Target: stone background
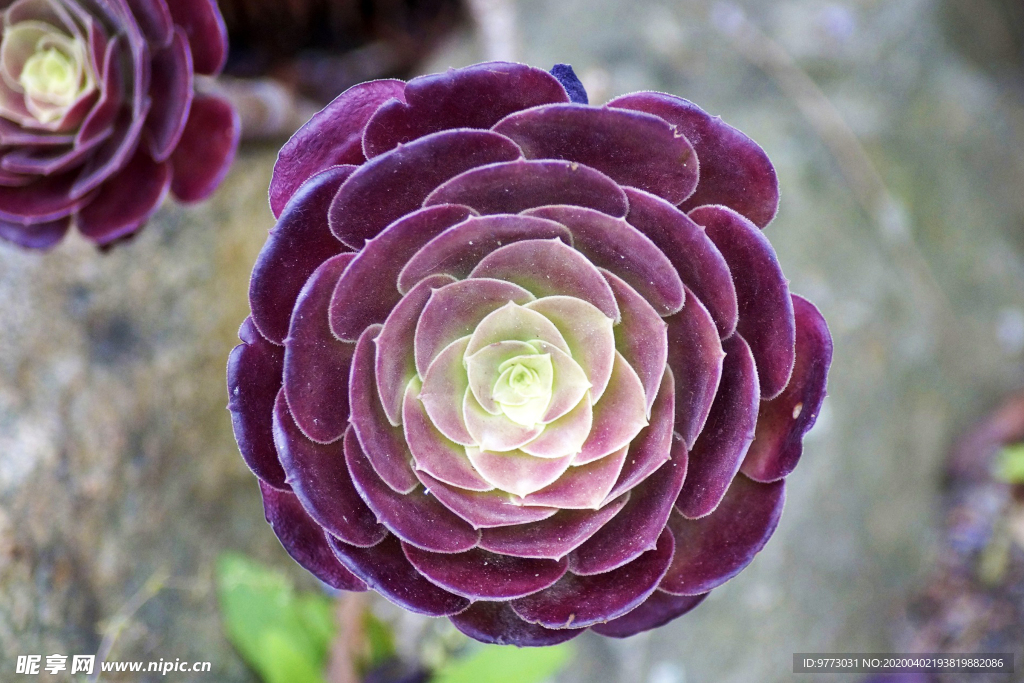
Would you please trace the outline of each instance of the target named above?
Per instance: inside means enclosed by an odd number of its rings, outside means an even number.
[[[956,435],[1024,380],[1024,101],[1019,73],[1006,67],[995,31],[969,22],[985,19],[982,1],[965,15],[931,0],[749,0],[740,6],[702,1],[519,0],[519,58],[540,66],[569,61],[582,75],[595,103],[640,88],[664,90],[692,99],[759,140],[779,169],[783,195],[779,216],[767,230],[794,289],[821,307],[836,337],[830,396],[790,483],[788,505],[778,532],[754,564],[693,613],[658,631],[621,642],[585,637],[564,682],[731,683],[791,680],[792,652],[889,650],[902,599],[924,576],[936,547],[937,501],[944,452]],[[151,576],[168,576],[165,587],[124,622],[110,658],[210,660],[217,672],[194,680],[241,683],[255,680],[222,637],[212,585],[212,561],[224,550],[238,550],[279,565],[308,586],[313,584],[285,556],[263,520],[256,483],[237,454],[225,408],[224,364],[247,308],[247,275],[273,221],[264,197],[276,149],[247,147],[215,199],[201,207],[166,206],[137,240],[102,256],[76,236],[45,256],[0,246],[0,653],[1,679],[10,680],[16,654],[93,653]],[[476,62],[485,51],[466,34],[453,39],[423,71]],[[982,43],[985,68],[963,55]]]

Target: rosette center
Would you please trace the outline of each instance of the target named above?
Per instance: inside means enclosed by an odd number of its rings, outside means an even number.
[[[541,420],[551,400],[554,374],[551,356],[547,353],[518,356],[505,361],[498,366],[498,377],[492,391],[492,398],[504,415],[514,422],[526,427],[531,427]]]

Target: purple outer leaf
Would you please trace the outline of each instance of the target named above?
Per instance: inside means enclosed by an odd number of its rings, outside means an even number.
[[[408,494],[401,494],[388,487],[377,475],[354,433],[351,429],[345,436],[344,447],[348,468],[357,491],[384,526],[403,541],[428,551],[444,553],[457,553],[476,547],[481,534],[441,504],[425,490],[417,489]]]
[[[659,117],[644,113],[574,104],[561,104],[538,107],[512,114],[493,126],[493,130],[510,138],[520,146],[528,159],[559,159],[581,163],[601,171],[620,184],[638,188],[659,196],[674,204],[679,204],[692,194],[698,182],[698,160],[688,140]]]
[[[77,217],[77,227],[84,236],[99,244],[106,244],[137,231],[155,212],[166,196],[171,180],[169,164],[153,162],[146,150],[139,149],[128,164],[99,189],[93,200],[80,211]]]
[[[396,426],[402,423],[403,400],[409,380],[416,375],[414,346],[416,326],[422,312],[434,289],[455,282],[453,278],[443,275],[432,275],[418,282],[394,308],[388,316],[376,341],[376,353],[375,372],[378,391],[382,406],[391,424]]]
[[[240,116],[229,103],[214,96],[199,94],[193,100],[188,119],[179,141],[170,158],[174,171],[171,192],[182,202],[197,202],[209,197],[225,177],[235,156],[241,131]]]
[[[152,104],[145,128],[149,138],[151,155],[160,163],[168,158],[178,143],[184,130],[193,97],[193,67],[187,38],[180,27],[175,27],[170,44],[154,54],[151,69],[152,84],[150,93]]]
[[[624,217],[629,206],[624,192],[613,180],[596,170],[580,164],[555,160],[521,160],[492,164],[466,171],[441,185],[426,198],[424,204],[460,203],[470,206],[482,214],[518,213],[532,208],[560,204],[588,207],[616,217]]]
[[[337,589],[352,591],[366,591],[366,585],[338,562],[327,543],[322,529],[306,514],[297,498],[291,493],[278,490],[261,481],[260,485],[266,519],[284,548],[294,560],[323,582]]]
[[[630,208],[628,222],[650,238],[673,263],[683,283],[704,305],[714,320],[722,338],[728,338],[735,329],[738,317],[737,297],[728,264],[718,248],[701,227],[679,210],[658,197],[626,187]]]
[[[618,480],[607,498],[611,499],[632,488],[651,475],[673,456],[672,449],[676,448],[674,458],[677,463],[685,463],[687,456],[685,445],[673,433],[675,414],[675,381],[671,369],[666,369],[651,412],[650,423],[631,441],[626,461]]]
[[[519,618],[506,602],[476,602],[463,612],[450,618],[454,626],[465,635],[485,643],[497,645],[514,645],[520,647],[538,647],[555,645],[573,639],[586,629],[548,629],[538,625],[528,623]]]
[[[405,103],[400,101],[388,102],[377,111],[366,125],[363,138],[363,147],[368,158],[383,154],[399,145],[438,131],[455,128],[489,128],[510,113],[538,105],[569,101],[566,92],[554,77],[539,69],[520,64],[503,62],[488,62],[459,69],[449,69],[447,73],[426,75],[412,79],[405,87]]]
[[[418,475],[426,487],[443,505],[478,529],[496,527],[528,524],[549,518],[558,512],[557,508],[538,507],[526,507],[514,504],[507,493],[495,491],[485,492],[472,491],[448,485],[421,471]]]
[[[416,368],[421,377],[426,377],[428,367],[440,352],[454,341],[471,334],[483,318],[510,302],[522,305],[532,301],[536,298],[524,289],[514,284],[495,280],[474,279],[457,282],[440,288],[434,291],[422,313],[416,330],[415,341]]]
[[[274,438],[288,482],[306,511],[320,526],[347,543],[366,548],[380,542],[387,534],[387,530],[377,522],[375,515],[366,505],[354,487],[346,465],[342,440],[326,445],[318,444],[305,437],[292,418],[282,392],[278,396],[274,411]]]
[[[405,83],[397,80],[378,80],[359,84],[348,89],[314,116],[295,133],[281,149],[274,170],[269,192],[271,208],[275,216],[279,216],[292,196],[305,181],[314,175],[336,165],[359,165],[365,161],[361,146],[362,128],[382,103],[392,98],[403,98]]]
[[[524,620],[549,628],[587,627],[617,618],[636,608],[654,592],[672,560],[675,543],[672,534],[666,529],[661,531],[655,548],[644,553],[632,562],[609,572],[592,576],[579,576],[567,574],[550,588],[512,601],[509,606]]]
[[[250,282],[249,299],[253,320],[264,335],[274,343],[283,344],[288,332],[295,303],[305,283],[320,264],[343,251],[345,247],[331,234],[323,218],[338,187],[354,170],[355,166],[335,166],[319,173],[304,183],[272,229],[255,263]]]
[[[90,201],[94,195],[87,195],[78,199],[70,199],[69,194],[74,181],[74,172],[67,174],[41,179],[29,185],[20,187],[0,186],[0,220],[23,224],[53,222],[72,214]]]
[[[694,221],[703,226],[729,264],[737,294],[739,317],[736,329],[749,344],[756,363],[761,385],[761,394],[764,400],[771,400],[783,391],[793,370],[795,334],[793,307],[787,281],[783,274],[774,250],[764,234],[751,222],[733,210],[720,206],[702,206],[691,211],[689,215]]]
[[[29,225],[23,225],[0,220],[0,238],[22,247],[30,249],[45,250],[51,248],[60,242],[70,227],[71,217],[66,217],[52,222]]]
[[[704,428],[690,452],[688,475],[676,504],[677,509],[688,518],[694,519],[703,517],[713,512],[719,504],[737,473],[754,435],[760,399],[757,372],[749,347],[739,334],[735,334],[722,344],[726,353],[719,390]]]
[[[227,58],[227,30],[215,0],[172,0],[168,4],[174,22],[183,29],[188,37],[196,72],[205,75],[216,75],[221,71]]]
[[[409,291],[418,281],[432,274],[443,273],[462,279],[468,277],[473,268],[488,254],[503,245],[530,239],[560,239],[568,245],[572,245],[572,237],[567,228],[555,222],[526,216],[500,214],[491,216],[473,217],[448,229],[426,244],[404,265],[398,279],[398,287],[403,293]]]
[[[367,326],[377,323],[383,323],[402,296],[397,287],[398,275],[407,260],[427,242],[449,227],[466,219],[470,214],[468,207],[445,205],[415,211],[400,218],[374,237],[367,241],[337,284],[330,306],[330,326],[335,336],[344,341],[355,341]]]
[[[403,543],[403,549],[407,558],[420,573],[441,588],[474,601],[481,600],[507,600],[522,597],[549,587],[560,579],[566,573],[567,563],[562,561],[523,558],[496,554],[477,549],[462,553],[444,555],[424,551]]]
[[[238,335],[242,342],[230,352],[227,368],[228,408],[231,413],[233,432],[243,459],[260,480],[278,489],[289,489],[273,442],[272,419],[276,397],[280,390],[284,351],[261,336],[249,317],[240,326]]]
[[[596,510],[562,510],[547,519],[519,527],[503,527],[484,529],[479,547],[498,553],[532,558],[561,559],[592,536],[621,510],[630,497],[628,493]]]
[[[669,315],[681,310],[685,299],[684,287],[672,263],[649,238],[622,219],[610,217],[597,211],[580,207],[562,205],[541,207],[529,210],[524,214],[558,221],[571,231],[574,247],[596,266],[610,271],[630,285],[652,306],[662,315]]]
[[[471,601],[441,589],[422,576],[407,560],[398,539],[390,536],[380,543],[370,548],[361,548],[348,545],[328,535],[327,542],[340,562],[373,589],[394,603],[410,611],[431,616],[449,616],[465,610]]]
[[[412,492],[419,484],[411,466],[411,457],[402,429],[389,423],[378,400],[374,371],[375,360],[374,339],[382,328],[379,324],[366,329],[356,346],[348,382],[348,400],[351,411],[350,420],[361,448],[376,474],[381,479],[396,493],[406,494]],[[344,386],[331,384],[337,390]]]
[[[681,443],[676,442],[672,460],[660,467],[651,477],[635,488],[627,505],[598,532],[569,556],[571,571],[577,575],[595,575],[614,570],[632,561],[643,553],[654,548],[667,523],[687,473],[687,463],[686,452]]]
[[[647,600],[638,607],[621,617],[602,624],[597,624],[591,629],[595,632],[608,637],[625,638],[664,625],[695,608],[707,597],[707,593],[695,596],[676,596],[657,589]]]
[[[694,193],[682,206],[683,210],[706,204],[722,204],[734,209],[763,229],[776,214],[779,197],[778,181],[774,168],[764,151],[746,135],[722,121],[720,117],[712,117],[694,104],[676,96],[653,92],[639,92],[614,99],[606,106],[647,112],[658,116],[677,127],[677,132],[685,135],[696,151],[700,164],[700,181]]]
[[[776,399],[761,402],[754,440],[740,470],[753,480],[764,482],[774,481],[788,475],[795,467],[801,455],[803,436],[815,423],[826,394],[827,376],[832,357],[832,340],[825,321],[818,310],[806,299],[793,295],[796,324],[796,359],[793,374],[786,389]]]
[[[598,270],[579,252],[557,239],[545,240],[527,240],[500,247],[486,256],[471,272],[470,278],[488,278],[510,282],[520,285],[538,297],[561,295],[574,297],[591,303],[610,318],[618,322],[620,314],[613,291]]]
[[[725,354],[713,320],[708,312],[697,298],[690,294],[683,310],[667,320],[668,366],[673,370],[675,382],[676,430],[682,437],[687,448],[691,448],[703,429],[719,386]]]
[[[785,497],[784,484],[782,480],[769,484],[759,484],[740,474],[734,480],[718,508],[710,516],[697,520],[690,520],[677,513],[669,520],[669,527],[675,537],[677,552],[661,586],[664,591],[681,595],[695,595],[704,593],[726,582],[747,566],[764,546],[773,533],[781,516]]]
[[[166,2],[162,0],[126,0],[127,5],[129,6],[143,33],[153,48],[165,47],[172,39],[174,34],[174,28],[171,15]],[[189,60],[191,65],[191,53],[189,53]]]
[[[389,224],[419,208],[432,191],[446,181],[468,170],[496,162],[509,161],[520,157],[520,150],[507,138],[488,131],[461,129],[436,133],[416,140],[363,164],[339,189],[328,215],[332,232],[343,242],[354,249],[362,248],[364,242],[376,236]],[[436,201],[429,204],[453,204],[461,202]]]
[[[339,439],[348,427],[350,405],[346,391],[355,344],[338,341],[331,333],[327,315],[330,299],[337,281],[355,255],[339,254],[322,263],[308,280],[298,296],[285,345],[284,376],[284,390],[295,421],[307,436],[317,442],[326,443]]]
[[[665,373],[668,356],[667,325],[654,308],[632,287],[611,273],[606,271],[604,276],[614,293],[621,312],[621,321],[614,329],[616,348],[638,375],[644,388],[647,413],[649,414]]]

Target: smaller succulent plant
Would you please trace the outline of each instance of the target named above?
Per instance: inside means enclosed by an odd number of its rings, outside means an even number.
[[[828,328],[814,305],[792,293],[762,228],[776,215],[779,185],[765,152],[742,133],[681,98],[655,92],[632,93],[595,108],[568,67],[549,73],[525,65],[493,62],[410,80],[369,82],[349,89],[301,129],[281,150],[269,193],[277,221],[254,269],[250,287],[251,317],[244,322],[228,365],[229,406],[242,456],[260,479],[267,519],[291,556],[327,583],[350,591],[371,588],[409,610],[450,619],[462,632],[486,642],[550,646],[589,629],[618,638],[659,626],[685,613],[750,563],[774,531],[781,515],[785,484],[821,406],[832,349]]]
[[[223,99],[194,92],[194,74],[215,75],[222,69],[227,51],[225,25],[213,0],[0,0],[0,237],[27,248],[46,249],[60,241],[74,222],[86,239],[105,246],[139,231],[170,191],[182,202],[198,201],[208,196],[222,180],[236,149],[239,130],[236,113]]]

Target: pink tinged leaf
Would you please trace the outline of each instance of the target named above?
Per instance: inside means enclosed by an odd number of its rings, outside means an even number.
[[[193,97],[193,69],[188,41],[180,27],[175,27],[170,45],[154,53],[151,64],[151,78],[152,84],[150,93],[152,104],[145,126],[151,153],[156,161],[165,161],[175,149],[184,131]]]
[[[470,169],[496,162],[513,160],[520,156],[520,150],[508,138],[486,131],[460,129],[436,133],[416,140],[363,164],[340,188],[329,213],[329,219],[332,231],[342,242],[357,249],[399,218],[420,208],[429,194],[442,183]],[[430,204],[456,204],[461,202],[437,201]]]
[[[615,346],[629,365],[635,370],[643,385],[646,398],[646,407],[649,414],[665,372],[668,355],[667,325],[655,309],[628,284],[611,273],[606,271],[604,275],[615,294],[622,315],[620,323],[614,328]]]
[[[607,387],[615,361],[615,341],[613,329],[614,321],[589,302],[567,296],[551,296],[526,304],[525,308],[541,314],[553,323],[565,340],[573,360],[579,364],[591,385],[590,392],[593,403],[599,401]]]
[[[681,436],[687,448],[691,448],[703,429],[719,386],[725,354],[715,323],[705,307],[691,294],[684,309],[679,313],[667,319],[668,355],[668,367],[672,369],[675,381],[676,430]]]
[[[613,370],[607,389],[601,399],[594,406],[593,428],[580,453],[576,457],[574,465],[583,465],[599,459],[617,451],[625,446],[648,424],[646,398],[641,380],[620,353],[616,352]]]
[[[587,165],[604,173],[621,185],[636,187],[661,197],[673,204],[679,204],[693,193],[698,181],[698,159],[688,140],[659,117],[643,113],[575,104],[560,104],[540,107],[512,114],[496,124],[493,130],[510,138],[522,148],[525,156],[531,159],[561,159]]]
[[[781,517],[785,495],[783,480],[768,484],[759,484],[741,475],[736,477],[718,508],[710,516],[696,520],[687,519],[681,514],[673,514],[668,525],[676,540],[677,553],[660,587],[667,592],[680,595],[699,595],[723,584],[747,566],[764,546],[773,533]]]
[[[392,98],[403,99],[404,82],[396,80],[377,80],[356,85],[345,91],[303,125],[285,144],[279,154],[274,169],[269,192],[271,208],[275,216],[279,216],[292,196],[306,180],[328,168],[338,165],[361,165],[365,160],[361,147],[362,130],[366,122],[382,103]]]
[[[779,395],[787,385],[794,363],[795,326],[792,301],[787,281],[783,274],[774,250],[766,237],[754,224],[733,210],[720,206],[702,206],[691,211],[689,215],[697,223],[704,226],[708,235],[715,243],[729,264],[737,294],[739,315],[736,329],[749,344],[756,363],[763,399],[769,400]]]
[[[413,567],[404,554],[399,540],[390,536],[380,543],[370,548],[361,548],[349,545],[328,535],[327,542],[339,561],[368,586],[395,604],[413,612],[430,616],[449,616],[465,610],[470,604],[469,600],[445,591],[429,581]]]
[[[74,138],[76,146],[88,145],[99,138],[103,139],[111,134],[113,124],[123,102],[123,87],[122,62],[125,57],[124,37],[116,36],[107,43],[105,51],[102,55],[102,69],[97,72],[100,90],[100,96],[94,107],[86,116]]]
[[[175,29],[167,3],[163,0],[125,0],[131,10],[143,33],[153,48],[165,47],[172,41]],[[191,53],[189,53],[189,62],[191,71]]]
[[[757,371],[749,347],[740,335],[736,334],[722,344],[726,353],[719,389],[705,426],[690,452],[688,476],[676,504],[677,509],[688,518],[694,519],[703,517],[713,512],[720,503],[736,474],[753,439],[760,400]]]
[[[363,547],[375,545],[387,535],[387,530],[377,522],[376,517],[360,497],[353,485],[347,468],[342,439],[326,445],[310,441],[295,424],[282,391],[276,401],[273,418],[274,439],[288,483],[308,514],[322,527],[347,543]]]
[[[92,200],[93,194],[74,199],[70,195],[75,173],[70,173],[40,179],[32,184],[20,187],[0,186],[0,220],[18,223],[46,223],[53,222],[71,215]]]
[[[675,544],[671,533],[664,529],[655,548],[644,553],[632,562],[609,572],[592,576],[578,576],[568,573],[550,588],[512,601],[509,606],[524,620],[549,628],[588,627],[620,617],[639,606],[654,592],[669,566],[672,559]]]
[[[323,531],[307,514],[294,494],[278,490],[261,481],[260,485],[266,519],[284,548],[293,559],[323,582],[337,589],[352,591],[366,591],[366,585],[337,561],[328,544]]]
[[[414,461],[414,467],[418,472],[425,473],[443,482],[459,488],[476,491],[488,491],[495,488],[477,473],[468,459],[464,447],[448,439],[435,428],[418,397],[420,386],[419,380],[414,378],[408,384],[404,395],[403,412],[403,422],[404,434]]]
[[[528,506],[537,505],[551,506],[563,509],[598,509],[605,500],[616,482],[627,455],[627,448],[624,447],[617,452],[590,464],[578,467],[571,467],[553,483],[535,492],[522,497],[521,503]]]
[[[595,575],[613,571],[633,561],[644,553],[654,548],[667,523],[686,476],[687,469],[686,452],[677,442],[677,452],[673,459],[658,469],[655,474],[634,489],[629,501],[622,511],[585,543],[575,550],[569,557],[570,567],[573,573],[579,575]]]
[[[463,364],[463,359],[470,340],[468,336],[453,342],[443,349],[430,365],[423,377],[423,385],[419,397],[431,422],[445,437],[461,445],[471,445],[476,442],[469,432],[463,414],[463,402],[468,389],[468,381]]]
[[[444,275],[434,275],[421,280],[394,308],[388,316],[376,341],[376,375],[377,387],[382,406],[391,424],[398,426],[403,420],[403,401],[409,381],[416,375],[414,343],[417,322],[434,289],[453,283],[454,278]]]
[[[492,164],[468,170],[441,185],[426,198],[425,205],[456,203],[468,205],[482,214],[509,214],[547,205],[564,204],[588,207],[616,217],[626,216],[628,202],[621,187],[605,175],[594,169],[576,163],[552,160],[520,160]]]
[[[534,296],[519,286],[510,283],[493,280],[476,279],[461,281],[441,287],[433,292],[419,319],[415,335],[415,356],[417,372],[424,378],[430,365],[440,351],[456,340],[471,335],[484,317],[509,303],[525,304],[534,300]]]
[[[591,303],[610,318],[618,322],[619,312],[613,292],[597,268],[576,250],[557,239],[547,240],[528,240],[503,246],[487,255],[471,272],[470,278],[489,278],[512,282],[523,287],[538,297],[560,295],[578,298]]]
[[[227,174],[236,153],[241,130],[240,118],[229,103],[217,97],[200,94],[195,97],[191,106],[188,119],[179,141],[170,158],[174,169],[172,192],[181,202],[198,202],[210,196]]]
[[[508,600],[525,596],[547,588],[559,580],[566,573],[566,562],[562,561],[513,557],[476,549],[463,553],[445,555],[423,551],[413,546],[402,544],[407,558],[420,573],[433,583],[446,590],[474,601],[481,600]]]
[[[681,207],[685,210],[705,204],[723,204],[741,213],[763,229],[776,214],[779,197],[778,180],[774,169],[766,154],[753,140],[717,117],[711,116],[687,100],[662,93],[642,92],[623,96],[609,102],[607,106],[646,112],[660,117],[676,128],[677,133],[685,135],[693,146],[700,162],[700,181],[695,191]]]
[[[616,497],[623,492],[628,491],[660,469],[664,463],[674,458],[677,464],[686,464],[687,452],[684,444],[673,434],[675,415],[675,384],[672,370],[667,370],[663,376],[661,385],[651,412],[650,424],[646,427],[630,442],[628,454],[624,467],[614,487],[608,495],[608,499]]]
[[[221,71],[227,58],[227,32],[225,24],[215,0],[175,0],[168,4],[174,23],[182,28],[188,37],[196,72],[205,75],[216,75]]]
[[[524,216],[499,214],[490,216],[473,217],[446,230],[426,244],[404,265],[398,279],[399,291],[407,292],[420,280],[432,274],[443,273],[462,279],[468,277],[473,268],[489,253],[504,245],[528,239],[559,239],[567,244],[572,245],[572,237],[566,227],[552,221]]]
[[[68,34],[78,34],[78,28],[65,8],[51,0],[17,0],[4,4],[8,5],[5,18],[8,26],[25,21],[37,21],[50,24]]]
[[[502,62],[490,62],[411,79],[405,89],[405,101],[391,101],[382,106],[366,124],[362,145],[368,158],[383,154],[399,145],[442,130],[456,128],[489,128],[510,113],[538,105],[569,101],[564,89],[548,72],[521,64]]]
[[[741,468],[742,472],[755,481],[766,482],[775,481],[789,474],[795,467],[801,455],[803,436],[815,423],[826,394],[827,376],[832,357],[832,341],[826,322],[817,309],[806,299],[793,295],[796,324],[796,359],[793,374],[786,389],[775,399],[761,402],[755,436]]]
[[[630,285],[662,315],[669,315],[679,311],[683,306],[685,295],[683,284],[671,261],[649,238],[621,218],[613,218],[597,211],[580,207],[562,205],[541,207],[527,211],[525,215],[549,219],[566,226],[572,234],[574,247],[597,267],[609,270]]]
[[[397,287],[398,275],[405,262],[428,241],[452,225],[464,220],[470,213],[466,207],[445,205],[416,211],[401,218],[374,237],[366,242],[340,280],[335,291],[330,310],[331,329],[340,340],[353,341],[371,324],[382,323],[402,297]]]
[[[638,607],[621,617],[602,624],[597,624],[591,629],[601,635],[617,638],[624,638],[662,626],[692,610],[707,597],[707,593],[695,596],[675,596],[658,589],[647,600]]]
[[[738,315],[737,296],[727,261],[703,228],[675,207],[655,196],[629,188],[625,188],[630,204],[629,222],[653,241],[673,263],[682,281],[710,312],[722,339],[730,336],[736,327]]]
[[[501,408],[492,396],[492,391],[501,373],[500,367],[504,362],[520,356],[530,356],[542,353],[538,346],[524,341],[513,341],[492,342],[464,359],[469,387],[480,406],[492,415],[502,415]]]
[[[520,647],[540,647],[556,645],[570,640],[583,633],[585,629],[548,629],[539,625],[528,623],[517,616],[508,603],[481,601],[474,604],[464,611],[450,618],[453,625],[464,634],[471,638],[488,644],[499,645],[514,645]]]
[[[66,217],[52,222],[27,225],[12,223],[0,220],[0,238],[24,248],[30,249],[47,250],[58,244],[70,228],[71,217]]]
[[[246,318],[239,331],[240,344],[230,352],[227,369],[229,407],[234,435],[243,459],[260,480],[276,488],[289,490],[273,440],[272,424],[275,400],[280,390],[284,350],[262,337],[252,323],[251,318]]]
[[[166,196],[171,182],[171,172],[169,164],[155,162],[145,150],[139,149],[128,164],[101,187],[93,200],[79,211],[77,218],[77,228],[84,236],[98,244],[106,244],[135,232],[156,212]]]
[[[344,440],[344,449],[349,471],[356,489],[381,523],[402,540],[415,546],[432,552],[453,553],[466,551],[476,546],[480,538],[480,533],[444,506],[426,490],[419,488],[407,494],[398,493],[383,482],[377,474],[355,435],[354,431],[348,431]]]
[[[381,329],[379,324],[366,329],[356,346],[348,386],[348,400],[351,411],[350,420],[362,451],[379,478],[398,494],[410,493],[420,485],[412,469],[411,456],[401,427],[395,427],[389,423],[377,396],[374,373],[375,358],[373,341]]]
[[[546,487],[560,478],[569,467],[573,458],[572,454],[556,458],[538,458],[517,450],[498,452],[490,451],[471,446],[465,448],[468,458],[481,477],[498,489],[522,497]]]
[[[329,259],[319,266],[303,287],[296,301],[288,336],[285,342],[284,371],[284,390],[295,421],[307,436],[317,442],[326,443],[339,439],[345,432],[349,420],[348,381],[355,344],[338,341],[331,333],[327,317],[328,305],[336,282],[354,256],[350,254],[341,254]]]
[[[485,316],[475,327],[466,350],[467,357],[471,356],[488,345],[504,341],[518,341],[529,342],[535,340],[544,341],[567,353],[570,351],[562,335],[552,322],[541,314],[510,301],[503,306]],[[480,280],[469,280],[463,282],[472,283]]]
[[[0,119],[0,145],[7,147],[23,146],[27,145],[39,147],[63,146],[73,144],[76,138],[72,135],[55,134],[42,131],[35,131],[26,129],[7,119]]]
[[[344,250],[344,246],[332,236],[323,218],[337,188],[355,168],[351,166],[337,166],[319,173],[302,186],[270,232],[254,266],[250,281],[249,301],[253,319],[264,336],[278,344],[283,344],[288,332],[295,303],[304,285],[319,265]]]
[[[504,492],[497,491],[479,492],[448,485],[421,471],[417,474],[428,489],[443,505],[477,529],[530,524],[552,517],[559,511],[555,508],[537,506],[525,507],[514,503],[511,496]]]
[[[540,458],[556,458],[566,455],[574,455],[579,452],[591,431],[593,420],[593,410],[589,393],[585,393],[572,410],[547,425],[542,433],[536,438],[520,447],[523,452]]]
[[[555,559],[563,558],[591,537],[623,508],[629,498],[628,493],[597,510],[562,510],[549,518],[527,525],[484,529],[479,547],[493,552],[524,557]],[[534,508],[522,508],[529,511]]]

